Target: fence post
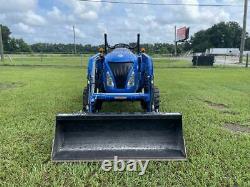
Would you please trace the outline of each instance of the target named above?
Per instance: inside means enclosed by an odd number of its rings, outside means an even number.
[[[83,55],[84,54],[80,53],[80,59],[81,67],[83,67]]]
[[[43,55],[41,51],[40,53],[40,61],[42,64],[43,60]]]
[[[3,44],[2,36],[2,32],[1,28],[2,30],[2,26],[0,23],[0,53],[2,63],[4,60],[4,53]]]
[[[248,68],[248,54],[247,52],[246,61],[246,68]]]

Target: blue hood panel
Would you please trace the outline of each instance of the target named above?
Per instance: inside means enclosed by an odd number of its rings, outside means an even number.
[[[124,48],[117,48],[112,51],[113,52],[108,53],[105,57],[105,61],[108,62],[133,62],[137,61],[137,56],[128,49]]]

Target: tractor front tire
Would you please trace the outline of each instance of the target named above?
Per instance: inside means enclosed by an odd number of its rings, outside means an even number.
[[[159,112],[160,102],[160,92],[158,88],[159,87],[153,86],[153,90],[154,96],[152,99],[154,100],[152,102],[151,100],[151,105],[152,111],[157,112]],[[142,100],[141,102],[141,106],[144,111],[147,111],[147,102],[146,102]]]
[[[84,88],[83,93],[83,110],[84,112],[88,112],[89,110],[88,102],[89,92],[88,86]],[[101,110],[102,106],[102,101],[98,100],[97,99],[95,103],[93,107],[92,105],[92,112],[99,112]]]
[[[147,103],[143,100],[140,101],[141,107],[143,110],[143,111],[147,111]]]
[[[99,100],[97,100],[94,106],[94,112],[99,112],[101,110],[102,106],[102,104],[103,102]]]

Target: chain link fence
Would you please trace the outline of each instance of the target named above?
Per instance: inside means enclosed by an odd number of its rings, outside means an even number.
[[[35,53],[29,54],[31,53],[21,53],[19,54],[5,54],[5,60],[2,62],[0,62],[0,65],[11,66],[53,66],[57,67],[61,66],[66,67],[82,67],[86,69],[89,57],[94,54],[55,54]],[[154,68],[190,68],[195,67],[192,63],[192,55],[175,57],[167,55],[162,54],[152,55],[154,63]],[[244,63],[239,64],[239,57],[235,56],[215,56],[215,62],[213,67],[246,67],[246,57],[244,57]]]

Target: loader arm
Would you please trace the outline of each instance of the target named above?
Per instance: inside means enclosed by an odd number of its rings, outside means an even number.
[[[159,112],[160,106],[160,94],[159,90],[154,84],[154,71],[152,58],[140,50],[140,36],[137,37],[137,45],[133,47],[125,44],[119,44],[112,46],[108,45],[107,38],[105,34],[105,49],[100,50],[100,52],[89,59],[87,74],[87,86],[83,92],[83,112],[70,114],[57,114],[56,121],[55,137],[52,152],[52,161],[58,162],[71,161],[92,161],[111,160],[116,156],[122,159],[159,160],[186,160],[186,154],[182,126],[182,115],[179,113],[163,113]],[[109,102],[111,101],[139,101],[145,113],[100,113],[102,102]],[[136,53],[130,49],[137,49]]]

